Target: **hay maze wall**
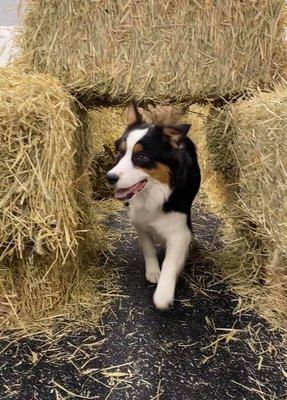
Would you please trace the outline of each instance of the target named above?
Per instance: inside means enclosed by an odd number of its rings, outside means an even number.
[[[284,0],[264,0],[245,3],[237,1],[189,1],[147,2],[55,0],[49,2],[28,0],[22,28],[17,40],[21,55],[10,71],[0,70],[4,80],[4,105],[1,115],[1,138],[5,155],[1,164],[4,198],[1,204],[1,219],[5,222],[1,232],[1,302],[4,313],[4,326],[20,326],[24,320],[35,321],[42,315],[51,318],[64,309],[67,316],[78,315],[81,310],[75,304],[82,304],[82,310],[101,310],[100,293],[108,284],[100,267],[92,280],[89,262],[93,251],[94,264],[101,265],[101,249],[107,249],[106,234],[100,221],[102,213],[94,201],[111,196],[103,176],[114,160],[113,141],[124,126],[123,109],[131,98],[142,105],[146,120],[175,123],[181,119],[194,124],[191,135],[197,146],[203,175],[202,200],[207,207],[225,220],[225,249],[218,255],[223,274],[229,274],[230,259],[237,278],[231,281],[248,299],[262,309],[276,313],[282,322],[286,314],[286,271],[284,239],[286,224],[286,171],[280,146],[270,146],[284,140],[284,88],[279,90],[276,85],[286,73],[286,47],[282,40],[286,18]],[[7,74],[18,74],[18,84],[13,87]],[[281,298],[272,303],[276,287]],[[266,142],[262,127],[269,132]],[[259,89],[271,94],[258,94]],[[251,100],[234,102],[245,97]],[[268,301],[259,301],[260,296]]]
[[[106,234],[95,207],[91,208],[90,187],[88,176],[91,158],[85,148],[85,142],[83,133],[84,125],[79,119],[73,97],[62,87],[58,79],[45,74],[27,73],[13,67],[0,69],[0,181],[1,203],[0,287],[0,306],[1,328],[19,328],[26,329],[46,324],[60,313],[64,318],[80,316],[83,311],[84,298],[89,307],[92,317],[96,317],[100,307],[100,286],[104,291],[103,272],[98,266],[103,263],[99,249],[106,245]],[[83,240],[89,230],[89,240]]]

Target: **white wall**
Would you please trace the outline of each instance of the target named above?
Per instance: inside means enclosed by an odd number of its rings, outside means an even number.
[[[11,26],[0,26],[0,67],[7,65],[10,60],[11,58],[12,60],[12,52],[13,42],[12,40],[13,32],[15,28]]]
[[[7,65],[12,56],[13,40],[12,41],[13,32],[18,23],[18,8],[21,0],[0,0],[0,67]],[[24,0],[23,5],[26,1]]]
[[[20,3],[20,0],[0,0],[0,26],[13,26],[17,25],[18,17],[18,7]]]

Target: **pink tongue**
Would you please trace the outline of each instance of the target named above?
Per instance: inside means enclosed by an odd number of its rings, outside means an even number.
[[[128,188],[124,189],[119,189],[115,191],[115,198],[120,199],[126,199],[131,197],[139,191],[145,186],[145,181],[142,181]]]

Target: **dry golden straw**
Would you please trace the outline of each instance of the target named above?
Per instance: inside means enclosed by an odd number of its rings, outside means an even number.
[[[55,320],[69,321],[76,319],[76,325],[83,321],[97,324],[101,315],[117,291],[114,271],[101,268],[107,262],[111,248],[109,243],[115,239],[115,235],[107,232],[103,225],[105,215],[113,208],[108,204],[91,202],[88,170],[91,162],[89,143],[89,135],[85,128],[86,111],[75,106],[74,100],[60,85],[57,79],[43,74],[26,74],[14,68],[1,68],[0,73],[0,212],[1,220],[0,239],[0,329],[17,329],[24,330],[47,329]],[[82,122],[78,122],[78,116],[82,117]]]
[[[223,109],[213,110],[209,116],[206,133],[211,168],[222,176],[222,192],[229,195],[219,197],[219,207],[226,219],[225,236],[225,247],[219,256],[219,260],[225,274],[230,274],[231,279],[244,298],[248,299],[267,317],[286,328],[287,310],[287,168],[286,150],[287,146],[286,128],[287,124],[287,94],[286,87],[279,87],[272,93],[255,93],[252,99],[233,105],[228,105]]]
[[[115,148],[114,143],[123,133],[126,126],[123,109],[103,108],[98,108],[89,112],[88,117],[89,117],[88,130],[91,136],[93,155],[91,166],[91,173],[92,195],[94,199],[101,199],[113,196],[111,187],[108,184],[106,178],[106,174],[115,164]]]
[[[197,101],[217,99],[222,96],[231,96],[251,88],[272,86],[286,67],[286,47],[282,40],[286,19],[285,0],[236,1],[224,0],[218,2],[207,0],[130,1],[124,0],[117,1],[109,0],[92,1],[72,0],[29,0],[26,5],[27,14],[18,42],[22,52],[21,63],[40,72],[48,72],[61,79],[68,88],[88,104],[96,105],[120,104],[132,98],[145,103],[166,101],[193,103]]]
[[[0,212],[1,219],[0,240],[1,259],[6,255],[22,258],[26,249],[41,254],[48,252],[56,253],[62,257],[76,245],[77,205],[74,198],[73,185],[75,177],[74,146],[74,136],[78,124],[71,108],[71,98],[59,85],[57,80],[47,75],[35,74],[26,75],[13,68],[2,69],[0,71]]]

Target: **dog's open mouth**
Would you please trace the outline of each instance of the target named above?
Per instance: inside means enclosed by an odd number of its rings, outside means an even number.
[[[147,180],[143,180],[130,187],[122,189],[119,189],[115,190],[115,198],[123,201],[131,199],[134,195],[138,193],[146,186]]]

